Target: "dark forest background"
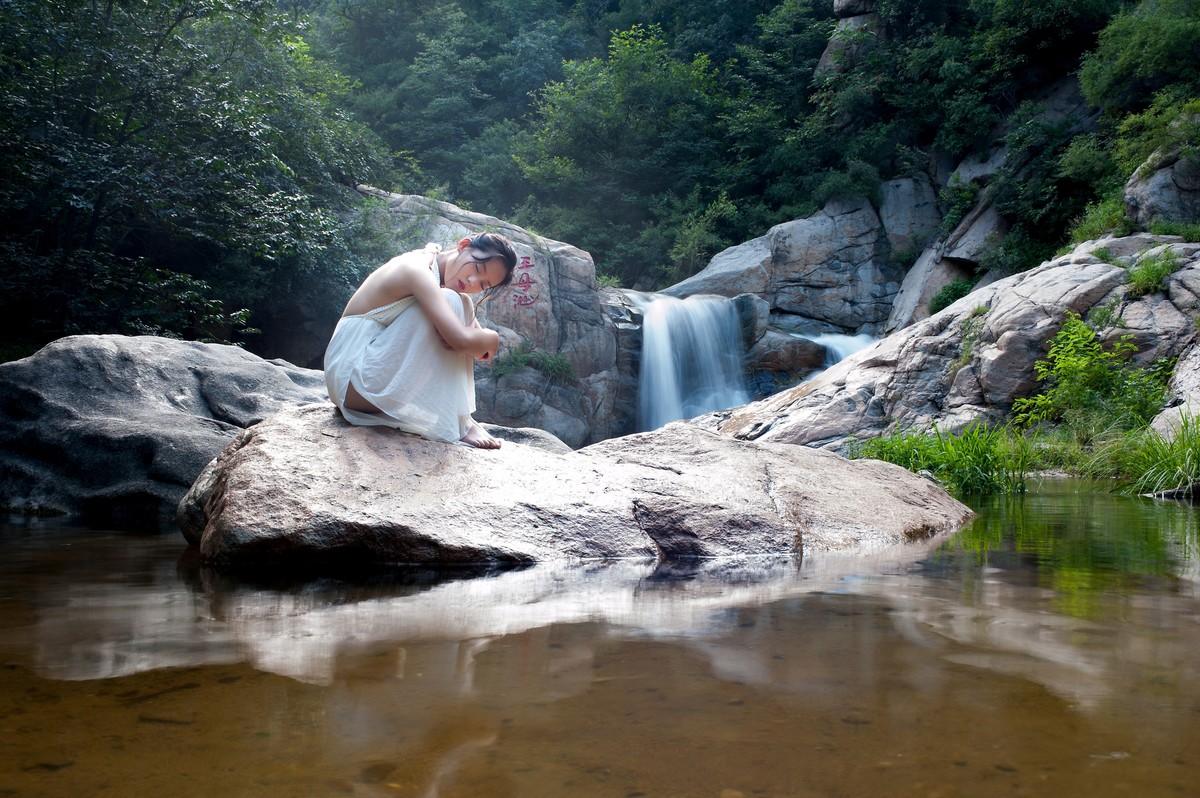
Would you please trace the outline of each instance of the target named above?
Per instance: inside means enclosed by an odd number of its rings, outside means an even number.
[[[354,283],[395,249],[395,238],[378,204],[352,190],[358,184],[431,196],[509,220],[591,251],[604,281],[648,288],[674,283],[702,268],[717,250],[760,235],[774,223],[810,214],[834,196],[873,196],[881,180],[923,172],[994,146],[1003,129],[1014,166],[993,182],[997,205],[1012,227],[987,266],[1013,271],[1035,265],[1068,240],[1125,228],[1119,188],[1156,147],[1181,146],[1193,153],[1200,138],[1200,2],[1180,0],[877,0],[880,23],[864,56],[847,69],[817,74],[816,65],[836,27],[831,0],[295,0],[279,3],[226,0],[8,0],[0,4],[0,339],[6,358],[20,356],[54,337],[77,332],[151,333],[244,343],[255,349],[259,327],[280,323],[279,305],[301,300],[340,308]],[[1089,106],[1087,120],[1040,121],[1030,100],[1040,88],[1077,75]],[[950,185],[940,198],[949,211],[970,201],[972,186]]]

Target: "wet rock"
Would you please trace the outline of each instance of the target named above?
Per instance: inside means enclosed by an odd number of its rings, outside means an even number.
[[[180,528],[206,561],[225,566],[296,563],[332,565],[344,561],[445,563],[524,562],[570,558],[677,558],[859,550],[923,539],[958,528],[972,513],[938,487],[895,466],[874,461],[854,461],[804,447],[742,442],[682,424],[600,443],[575,452],[553,452],[509,442],[495,451],[431,442],[382,428],[351,427],[330,407],[312,406],[284,411],[244,432],[212,462],[180,505]]]

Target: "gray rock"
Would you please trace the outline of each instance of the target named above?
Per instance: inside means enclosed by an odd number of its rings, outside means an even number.
[[[864,13],[839,18],[833,33],[815,68],[814,77],[818,79],[829,74],[840,74],[852,68],[872,46],[878,31],[878,13]]]
[[[1137,238],[1143,244],[1168,244],[1181,258],[1184,266],[1169,278],[1166,293],[1132,299],[1125,294],[1126,268],[1101,261],[1093,253],[1102,248],[1086,245],[1030,271],[1015,275],[978,289],[932,317],[916,323],[847,358],[804,384],[735,410],[698,419],[696,424],[744,439],[779,441],[840,449],[855,438],[873,437],[892,427],[957,429],[979,419],[1006,419],[1015,399],[1030,395],[1038,386],[1033,364],[1044,356],[1068,309],[1085,316],[1094,307],[1113,305],[1129,325],[1116,334],[1132,334],[1142,349],[1141,360],[1180,356],[1195,340],[1196,287],[1200,288],[1200,246],[1172,243],[1177,238]],[[1126,251],[1129,242],[1114,240],[1107,243],[1115,251]],[[1184,362],[1177,374],[1190,368]]]
[[[957,279],[970,279],[973,275],[973,267],[956,260],[942,258],[938,250],[931,248],[925,250],[905,276],[891,309],[884,332],[893,332],[929,316],[929,303],[938,291]]]
[[[880,199],[879,216],[893,252],[897,253],[923,247],[929,244],[940,228],[942,217],[937,205],[937,195],[930,180],[925,174],[914,177],[897,179],[884,182],[880,187]]]
[[[967,262],[971,266],[978,264],[986,253],[997,247],[1007,233],[1008,224],[991,203],[981,200],[947,237],[942,246],[940,256]]]
[[[284,407],[326,400],[322,372],[299,368],[283,361],[269,362],[236,347],[143,336],[86,336],[60,338],[26,359],[0,365],[0,505],[11,512],[69,514],[91,523],[150,528],[172,520],[176,505],[204,467],[241,431]]]
[[[1174,437],[1185,418],[1193,420],[1200,419],[1200,345],[1193,344],[1178,360],[1171,384],[1172,402],[1151,422],[1151,427],[1169,440]]]
[[[703,271],[661,292],[679,298],[703,293],[732,297],[745,293],[757,294],[768,302],[773,310],[797,315],[809,329],[832,329],[853,333],[878,331],[886,320],[903,274],[888,258],[888,245],[878,215],[866,199],[832,201],[813,216],[777,225],[761,237],[718,254]]]
[[[429,441],[382,428],[349,427],[330,406],[286,410],[241,434],[206,469],[180,505],[179,518],[186,539],[199,547],[202,560],[221,566],[299,563],[330,565],[339,561],[446,563],[509,562],[593,558],[682,558],[739,555],[774,555],[829,551],[857,551],[930,538],[959,528],[973,513],[938,487],[898,467],[875,461],[854,461],[803,447],[740,442],[680,423],[566,453],[508,443],[493,452]]]
[[[1156,221],[1192,223],[1200,220],[1200,157],[1193,155],[1182,155],[1177,151],[1170,154],[1154,153],[1128,180],[1124,190],[1125,213],[1144,229]]]
[[[834,15],[839,18],[844,18],[856,16],[873,12],[875,9],[875,4],[874,0],[834,0]]]

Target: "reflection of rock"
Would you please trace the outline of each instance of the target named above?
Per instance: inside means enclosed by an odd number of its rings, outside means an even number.
[[[280,361],[269,362],[236,347],[144,336],[85,336],[60,338],[28,358],[0,366],[0,506],[27,513],[71,513],[99,523],[152,527],[172,518],[176,504],[203,468],[242,429],[259,421],[282,407],[326,400],[322,374]]]
[[[670,558],[854,550],[924,538],[959,527],[972,513],[931,483],[898,467],[874,461],[854,461],[803,447],[748,444],[682,424],[597,444],[575,453],[554,452],[508,443],[496,452],[432,442],[383,429],[348,426],[331,407],[314,406],[276,415],[247,432],[210,464],[179,508],[184,533],[208,561],[226,565],[304,561],[330,567],[339,560],[382,562],[525,562],[559,558],[650,557]]]

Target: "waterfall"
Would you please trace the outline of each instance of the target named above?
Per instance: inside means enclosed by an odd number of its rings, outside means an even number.
[[[824,347],[826,352],[825,361],[826,368],[833,365],[860,350],[876,342],[876,338],[868,334],[850,335],[831,333],[826,334],[808,335],[802,336]]]
[[[736,307],[727,298],[711,296],[694,296],[682,300],[664,295],[644,295],[626,292],[644,314],[639,389],[639,430],[655,429],[671,421],[748,403],[743,374],[744,345]]]

